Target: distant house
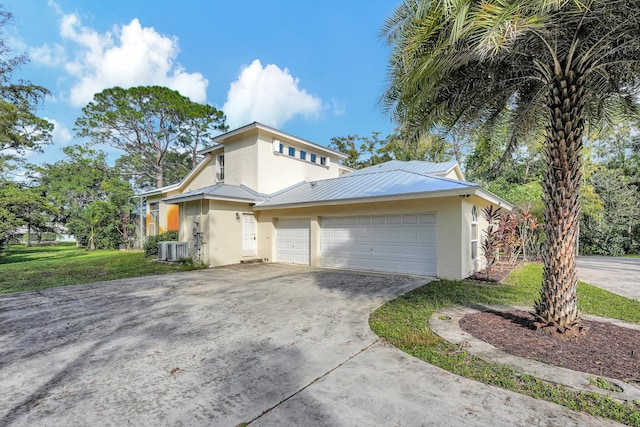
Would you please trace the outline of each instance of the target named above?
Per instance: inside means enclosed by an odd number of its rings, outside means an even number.
[[[436,163],[417,161],[393,161],[355,171],[340,164],[343,154],[259,123],[253,123],[214,138],[217,145],[200,152],[206,157],[180,183],[140,194],[146,205],[146,234],[151,235],[173,229],[179,230],[179,241],[188,242],[190,255],[214,267],[254,259],[274,262],[326,267],[434,276],[451,279],[467,277],[485,265],[480,253],[480,240],[486,225],[479,214],[481,209],[491,204],[511,210],[511,205],[477,185],[466,181],[456,162]]]

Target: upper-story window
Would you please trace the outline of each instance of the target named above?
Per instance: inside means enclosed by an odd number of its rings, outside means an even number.
[[[326,166],[327,162],[327,161],[326,157],[322,156],[320,158],[320,164],[324,166]]]
[[[310,156],[310,160],[312,163],[316,163],[316,154],[311,153]]]
[[[288,155],[294,157],[295,157],[295,148],[293,147],[288,147]]]
[[[219,158],[219,179],[220,181],[224,181],[225,170],[224,155],[225,154],[220,154],[218,160]]]
[[[278,152],[282,154],[284,151],[284,144],[280,143],[278,145]]]
[[[307,155],[306,151],[302,150],[300,150],[300,159],[302,160],[306,160]]]

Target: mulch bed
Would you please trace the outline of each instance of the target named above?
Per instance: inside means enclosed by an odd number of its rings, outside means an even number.
[[[536,329],[534,323],[535,317],[526,311],[512,311],[491,311],[479,312],[466,315],[459,322],[461,328],[475,337],[491,344],[510,354],[532,359],[556,366],[587,373],[640,384],[640,331],[611,324],[585,320],[580,324],[585,332],[568,337],[555,336],[544,329]]]
[[[504,261],[500,261],[493,265],[490,272],[489,278],[487,278],[485,270],[480,271],[475,273],[465,280],[476,282],[479,282],[496,284],[501,281],[514,269],[520,264],[516,263],[511,263]]]

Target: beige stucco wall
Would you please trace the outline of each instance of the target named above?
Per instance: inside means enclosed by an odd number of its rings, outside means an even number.
[[[311,181],[338,177],[341,172],[336,158],[330,158],[329,166],[319,165],[319,156],[329,157],[328,154],[298,144],[294,141],[274,136],[268,132],[261,131],[258,136],[257,149],[259,158],[258,167],[258,173],[260,177],[260,181],[256,190],[262,193],[271,194],[303,181]],[[300,149],[306,151],[308,160],[311,153],[317,154],[318,159],[316,164],[299,158]],[[278,139],[285,146],[283,154],[273,151],[273,139]],[[288,145],[296,148],[296,157],[289,156],[287,150]]]
[[[181,218],[180,241],[189,242],[190,255],[195,258],[195,240],[193,236],[193,229],[196,225],[194,220],[198,217],[199,229],[203,234],[204,238],[201,244],[201,261],[210,266],[218,266],[238,263],[244,259],[242,251],[242,221],[236,218],[236,212],[242,217],[243,213],[254,214],[248,204],[216,201],[210,200],[201,200],[182,203],[184,214]]]
[[[189,179],[182,183],[183,188],[182,193],[213,185],[217,182],[216,171],[217,173],[217,155],[223,151],[220,149],[208,154],[204,161],[205,163],[199,166],[199,170]]]
[[[244,185],[260,193],[271,194],[303,181],[316,180],[339,177],[338,159],[320,151],[300,144],[295,141],[278,136],[264,130],[255,129],[224,141],[225,167],[225,183],[233,185]],[[329,157],[329,166],[324,166],[299,159],[299,149],[305,150],[308,155],[315,153],[318,157],[318,163],[320,156]],[[273,142],[276,138],[285,145],[285,152],[281,154],[273,151]],[[288,156],[286,146],[292,146],[296,148],[296,157]]]
[[[264,259],[273,260],[275,252],[274,240],[275,236],[275,218],[310,218],[311,222],[310,239],[310,262],[312,266],[320,266],[320,229],[319,222],[321,217],[326,216],[359,215],[413,213],[435,213],[437,225],[437,274],[439,278],[456,279],[469,276],[462,273],[466,266],[461,261],[460,255],[462,251],[462,198],[455,197],[426,199],[411,201],[400,201],[301,208],[263,211],[258,211],[258,256]]]
[[[474,195],[464,200],[462,207],[463,221],[461,225],[463,242],[468,242],[462,247],[463,271],[466,277],[482,269],[486,266],[486,260],[483,255],[482,248],[482,242],[486,235],[486,231],[488,227],[488,223],[485,219],[482,210],[486,207],[492,204],[484,199]],[[471,259],[471,227],[472,209],[475,204],[478,215],[479,232],[478,251],[478,259],[474,260]]]
[[[256,131],[241,134],[224,142],[224,150],[225,170],[224,183],[232,185],[244,185],[254,190],[259,191],[258,186],[258,154],[256,142]]]

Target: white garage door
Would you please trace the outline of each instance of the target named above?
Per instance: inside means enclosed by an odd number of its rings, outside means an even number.
[[[435,276],[437,271],[436,262],[436,214],[402,214],[396,215],[334,217],[325,217],[321,219],[322,238],[321,247],[322,266],[331,267]]]
[[[275,250],[276,262],[294,264],[309,265],[310,247],[310,220],[302,218],[287,218],[276,220],[276,227]]]

